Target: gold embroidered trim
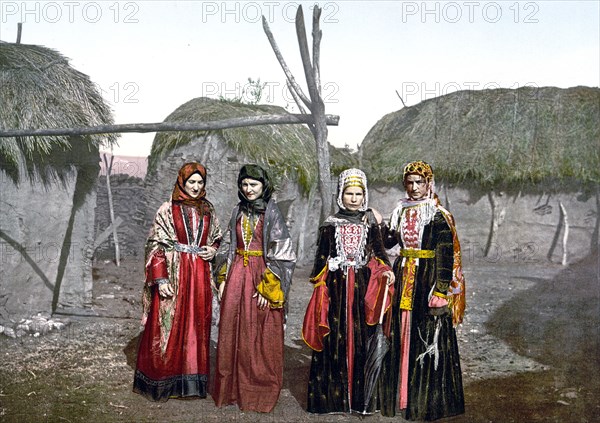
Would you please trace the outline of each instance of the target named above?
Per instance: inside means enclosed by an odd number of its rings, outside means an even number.
[[[435,251],[433,250],[410,249],[409,249],[403,249],[399,252],[402,257],[413,258],[434,258],[435,256]]]
[[[257,257],[262,256],[263,256],[263,251],[261,250],[248,250],[236,249],[236,253],[239,255],[243,256],[243,264],[245,268],[248,264],[248,257],[253,256]]]

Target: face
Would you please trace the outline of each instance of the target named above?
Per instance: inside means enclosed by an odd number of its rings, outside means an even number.
[[[243,193],[248,200],[252,201],[257,199],[261,197],[263,193],[263,183],[257,180],[252,179],[248,178],[244,178],[241,183],[241,188]]]
[[[204,187],[204,181],[202,177],[198,173],[194,173],[193,175],[188,178],[185,184],[185,192],[194,199],[198,197],[202,191]]]
[[[364,197],[364,190],[360,187],[347,187],[344,191],[342,197],[342,203],[347,210],[351,211],[355,211],[359,210],[363,203]]]
[[[426,198],[429,192],[430,185],[422,176],[414,174],[409,174],[404,181],[404,186],[407,193],[410,199],[415,200],[421,200]]]

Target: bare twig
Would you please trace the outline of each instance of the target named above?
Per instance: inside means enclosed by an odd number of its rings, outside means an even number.
[[[395,91],[397,95],[401,101],[403,105],[403,107],[406,107],[406,105],[403,99],[397,90]]]
[[[114,404],[111,402],[109,402],[109,405],[116,408],[127,409],[128,407],[123,405],[115,404]]]

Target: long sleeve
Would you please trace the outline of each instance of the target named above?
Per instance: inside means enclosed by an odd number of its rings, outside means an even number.
[[[453,257],[453,239],[451,230],[442,214],[438,212],[435,216],[434,223],[433,234],[435,238],[436,279],[436,286],[435,291],[441,294],[447,294],[450,283],[452,279]]]
[[[386,249],[390,249],[394,247],[399,244],[398,239],[398,232],[395,230],[391,230],[386,224],[382,225],[380,230],[383,244]]]
[[[148,278],[147,283],[151,284],[155,283],[158,279],[167,279],[169,278],[166,258],[163,250],[159,249],[153,254],[148,270]]]
[[[313,269],[311,273],[311,280],[318,276],[322,272],[326,265],[328,259],[331,255],[331,251],[334,244],[332,243],[333,237],[332,231],[335,227],[328,225],[326,226],[322,226],[319,231],[319,236],[317,242],[317,249],[314,262]]]
[[[390,264],[389,259],[385,251],[385,247],[380,228],[378,224],[372,224],[369,229],[369,237],[372,250],[372,254],[377,258],[384,262],[388,267]]]

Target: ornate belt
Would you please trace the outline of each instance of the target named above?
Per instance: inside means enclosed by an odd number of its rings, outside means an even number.
[[[263,256],[263,251],[261,250],[250,250],[236,249],[236,253],[239,255],[243,256],[243,264],[245,268],[248,264],[248,257],[252,256],[256,257]]]
[[[400,252],[400,256],[410,258],[434,258],[435,256],[435,251],[433,250],[411,249],[402,249]]]
[[[174,249],[179,252],[183,252],[197,255],[202,251],[202,247],[196,246],[198,245],[183,244],[176,242],[174,246]]]

